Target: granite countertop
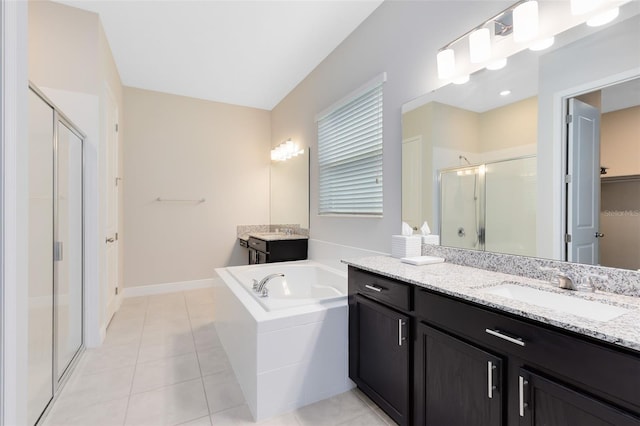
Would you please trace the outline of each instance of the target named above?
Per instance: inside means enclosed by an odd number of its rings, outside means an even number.
[[[267,241],[290,240],[308,239],[308,236],[303,235],[299,234],[288,234],[280,232],[249,232],[238,235],[238,238],[243,240],[248,241],[249,237],[254,237],[263,240]]]
[[[342,260],[345,264],[407,282],[433,291],[462,299],[575,332],[636,351],[640,351],[640,298],[598,291],[591,293],[559,289],[548,282],[539,280],[448,263],[443,263],[419,266],[403,263],[398,259],[387,256],[370,257]],[[506,281],[512,283],[570,296],[618,306],[630,311],[609,321],[598,321],[543,307],[487,293],[486,288],[502,284]]]

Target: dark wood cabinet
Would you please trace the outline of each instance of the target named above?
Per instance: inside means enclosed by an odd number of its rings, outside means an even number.
[[[603,425],[640,426],[640,353],[539,322],[408,284],[398,280],[349,267],[349,374],[353,381],[397,423],[421,426],[463,425],[468,426],[598,426]]]
[[[519,411],[520,421],[518,426],[640,426],[640,420],[621,410],[612,405],[605,403],[586,394],[522,368],[518,376]]]
[[[505,399],[502,368],[503,359],[483,349],[460,340],[419,322],[416,333],[414,373],[415,381],[415,399],[414,424],[431,425],[498,426],[503,425],[503,406]]]
[[[249,259],[248,257],[249,264],[257,264],[289,261],[302,260],[307,259],[308,249],[308,239],[303,239],[265,240],[251,236],[247,241]]]

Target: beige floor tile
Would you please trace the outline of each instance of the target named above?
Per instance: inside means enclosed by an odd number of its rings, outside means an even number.
[[[372,408],[373,412],[384,421],[387,425],[391,426],[395,426],[398,424],[381,409],[377,406],[376,406]]]
[[[140,363],[136,366],[131,393],[133,394],[143,392],[168,385],[195,379],[200,377],[200,373],[198,359],[194,352],[189,354],[177,356],[144,363]]]
[[[288,413],[257,423],[261,426],[300,426],[301,424],[296,417],[295,412],[290,412],[292,413]]]
[[[141,348],[152,345],[184,345],[194,342],[194,337],[189,329],[189,331],[160,330],[152,330],[143,332],[141,337],[140,344]]]
[[[181,423],[181,424],[177,426],[210,426],[212,425],[211,421],[210,416],[205,416],[185,423]]]
[[[256,424],[247,405],[243,405],[218,412],[211,415],[211,421],[214,426],[247,426]]]
[[[128,396],[115,400],[83,407],[78,407],[73,405],[65,407],[55,406],[44,422],[44,426],[123,426],[128,402]]]
[[[296,411],[296,416],[302,425],[330,425],[348,421],[368,412],[370,408],[354,393],[349,391],[304,407]]]
[[[200,327],[197,329],[193,330],[193,335],[197,351],[201,351],[223,347],[218,337],[216,329],[214,323],[206,326]]]
[[[107,402],[128,396],[130,392],[134,371],[134,366],[130,366],[122,368],[110,370],[86,375],[75,374],[67,384],[56,403],[56,407],[65,408],[72,407],[79,408],[103,402]]]
[[[231,369],[231,366],[226,353],[223,348],[216,348],[203,351],[198,351],[197,353],[202,376],[205,376]]]
[[[135,364],[137,360],[139,347],[139,342],[134,342],[126,345],[105,346],[98,348],[87,349],[84,354],[81,365],[78,370],[80,374],[92,374],[97,372],[125,367]]]
[[[189,307],[201,305],[213,305],[214,301],[214,292],[213,288],[203,288],[184,292],[186,302]]]
[[[386,423],[370,409],[368,409],[363,413],[354,418],[347,420],[338,422],[337,425],[354,426],[387,426],[387,423]]]
[[[149,342],[143,345],[141,345],[138,356],[138,362],[146,362],[195,352],[195,345],[192,336],[184,336],[186,337],[160,341],[159,343]]]
[[[126,417],[125,425],[143,425],[147,426],[174,425],[197,419],[208,415],[207,403],[203,388],[201,378],[190,381],[168,386],[151,391],[133,395],[130,399]]]
[[[239,384],[235,378],[231,379],[232,375],[230,376],[228,372],[214,374],[203,378],[206,394],[210,412],[214,413],[245,404],[245,399]]]

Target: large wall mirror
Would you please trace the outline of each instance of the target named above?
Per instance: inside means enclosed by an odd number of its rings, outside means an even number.
[[[440,234],[441,245],[603,265],[628,269],[640,269],[640,2],[631,2],[622,6],[618,20],[605,26],[593,28],[582,24],[557,35],[554,46],[544,51],[523,50],[510,57],[506,67],[497,71],[482,70],[474,73],[468,83],[460,85],[450,84],[413,100],[403,106],[402,175],[402,218],[416,230],[427,220],[433,232]]]
[[[270,224],[282,224],[299,225],[304,229],[309,229],[309,149],[305,148],[303,152],[284,161],[272,161],[270,169]]]

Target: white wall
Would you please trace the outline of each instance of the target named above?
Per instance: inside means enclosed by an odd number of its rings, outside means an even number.
[[[235,226],[243,224],[267,224],[269,220],[270,111],[262,110],[125,87],[124,101],[126,129],[123,146],[124,166],[124,214],[125,246],[124,287],[129,288],[137,286],[189,281],[211,278],[216,267],[247,263],[246,250],[238,246]],[[155,202],[158,197],[174,199],[206,199],[205,203],[187,202]]]
[[[0,6],[2,53],[0,78],[1,86],[0,90],[1,112],[0,155],[2,160],[0,181],[1,211],[0,243],[1,247],[0,270],[0,324],[2,328],[0,335],[0,399],[0,424],[13,425],[26,424],[27,378],[27,326],[28,252],[27,248],[28,232],[28,189],[27,168],[22,166],[28,162],[27,137],[27,99],[28,94],[27,55],[27,8],[24,2],[3,2]]]
[[[387,252],[391,249],[391,235],[400,231],[401,215],[401,104],[441,85],[436,75],[436,54],[438,49],[477,24],[508,6],[512,2],[436,1],[386,1],[374,12],[272,111],[273,135],[299,135],[302,144],[311,146],[310,188],[310,235],[315,239]],[[383,166],[384,218],[318,217],[317,212],[317,178],[318,174],[317,161],[315,115],[382,72],[387,72],[387,80],[384,86],[384,109],[383,113],[384,159]]]

